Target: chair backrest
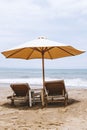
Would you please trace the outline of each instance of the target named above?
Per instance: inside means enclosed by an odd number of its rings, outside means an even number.
[[[62,95],[66,93],[65,84],[64,85],[64,80],[59,80],[55,81],[46,81],[45,83],[45,87],[47,91],[49,96],[52,95]]]
[[[26,95],[28,92],[30,88],[28,84],[29,83],[13,83],[11,84],[10,85],[10,86],[16,95],[17,96],[26,96]]]

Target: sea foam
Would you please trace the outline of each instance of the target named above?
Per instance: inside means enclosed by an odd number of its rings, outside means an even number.
[[[18,79],[14,78],[12,79],[0,79],[0,84],[4,84],[19,83],[29,83],[30,87],[31,86],[37,87],[36,88],[44,86],[43,85],[42,78],[16,78]],[[78,78],[68,79],[64,79],[50,78],[46,78],[45,81],[60,80],[64,80],[65,82],[66,87],[73,88],[71,87],[77,88],[75,87],[80,88],[87,88],[87,80],[85,79]]]

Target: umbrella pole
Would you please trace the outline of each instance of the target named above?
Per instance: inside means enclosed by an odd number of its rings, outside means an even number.
[[[42,54],[42,71],[43,83],[43,90],[44,88],[45,79],[44,66],[44,54]]]
[[[42,53],[42,72],[43,82],[43,86],[42,99],[42,106],[46,105],[45,104],[44,97],[45,92],[44,94],[44,87],[45,79],[44,66],[44,53]]]

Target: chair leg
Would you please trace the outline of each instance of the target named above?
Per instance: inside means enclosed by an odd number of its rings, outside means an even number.
[[[27,98],[26,103],[29,107],[29,99],[28,100]]]
[[[47,107],[48,106],[48,102],[46,100],[45,106]]]
[[[48,104],[47,97],[44,98],[45,106],[47,107]]]

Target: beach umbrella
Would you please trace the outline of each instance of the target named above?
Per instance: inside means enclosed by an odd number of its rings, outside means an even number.
[[[30,59],[40,59],[41,57],[42,61],[42,69],[43,85],[43,89],[44,87],[45,78],[44,67],[44,59],[53,59],[65,57],[78,55],[84,52],[85,51],[83,51],[76,49],[73,47],[69,45],[67,45],[57,42],[46,39],[48,38],[42,37],[40,37],[34,40],[30,41],[29,41],[23,44],[16,47],[2,52],[3,55],[7,58],[17,58],[29,60]]]

